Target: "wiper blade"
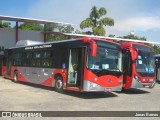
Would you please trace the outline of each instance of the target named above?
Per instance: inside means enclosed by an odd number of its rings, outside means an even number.
[[[106,72],[110,72],[110,70],[103,69],[99,69],[94,71],[96,72],[94,73]]]
[[[118,69],[99,69],[94,71],[96,71],[96,73],[103,72],[122,72]]]
[[[122,73],[123,72],[117,71],[112,71],[104,69],[100,69],[98,70],[92,70],[97,76],[110,75],[114,75],[119,77]]]

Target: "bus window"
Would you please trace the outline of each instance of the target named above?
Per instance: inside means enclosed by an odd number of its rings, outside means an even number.
[[[36,60],[34,58],[31,62],[31,66],[35,67],[36,65]]]
[[[28,59],[32,58],[32,54],[33,53],[29,52],[27,53],[26,54],[26,58]]]
[[[36,67],[41,67],[41,59],[40,61],[41,57],[41,52],[37,51],[34,51],[33,54],[33,59],[31,60],[32,62],[31,61],[31,66]]]
[[[32,57],[32,53],[31,52],[27,52],[26,51],[25,55],[24,59],[25,57],[24,62],[24,66],[30,66],[31,65]]]
[[[17,53],[13,54],[13,65],[16,66],[20,66],[22,62],[22,54],[20,53]]]
[[[40,52],[36,52],[33,54],[33,58],[40,58],[41,57],[41,53]]]
[[[49,51],[45,51],[43,55],[43,58],[50,58],[51,56],[51,52]]]
[[[51,62],[51,51],[45,51],[42,56],[43,56],[42,65],[44,67],[50,67],[52,65]]]
[[[36,61],[36,66],[39,67],[41,66],[41,60],[39,59],[37,60]]]
[[[51,65],[51,61],[48,59],[44,59],[42,62],[42,66],[45,67],[50,67]]]

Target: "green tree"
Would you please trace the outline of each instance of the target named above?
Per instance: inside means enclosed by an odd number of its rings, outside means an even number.
[[[0,28],[11,28],[11,23],[9,22],[3,22],[1,19],[0,22]]]
[[[49,34],[46,35],[47,39],[47,41],[52,41],[63,40],[68,39],[68,36],[61,34],[62,33],[71,33],[75,30],[74,29],[71,25],[64,26],[62,25],[53,24],[51,25],[46,26],[46,28],[45,32]]]
[[[153,48],[153,53],[154,55],[159,54],[160,54],[160,47],[155,45],[151,48]]]
[[[48,23],[49,24],[45,24],[44,31],[49,32],[56,31],[57,28],[58,30],[59,25],[58,24],[54,24]]]
[[[121,38],[130,39],[141,40],[146,41],[146,38],[144,37],[139,37],[135,35],[131,34],[130,34],[126,36],[124,36]]]
[[[103,7],[102,6],[99,10],[96,6],[93,6],[92,10],[91,8],[90,16],[91,17],[87,18],[80,23],[80,28],[83,29],[88,28],[92,28],[91,34],[92,33],[95,35],[104,36],[106,32],[104,26],[113,26],[114,24],[114,19],[107,17],[102,17],[105,16],[107,14],[107,10]]]
[[[43,26],[39,24],[35,23],[25,22],[19,26],[20,29],[27,30],[35,30],[39,31],[43,30]]]

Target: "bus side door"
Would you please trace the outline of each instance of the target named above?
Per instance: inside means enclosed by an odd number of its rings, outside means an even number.
[[[125,89],[129,89],[131,87],[132,81],[132,63],[131,54],[129,50],[123,50],[123,69],[124,75],[123,73],[124,76],[123,81],[124,87]]]
[[[79,47],[81,48],[73,48],[69,50],[69,61],[68,76],[67,87],[77,87],[81,88],[82,86],[83,78],[84,66],[84,62],[85,48],[83,47]]]

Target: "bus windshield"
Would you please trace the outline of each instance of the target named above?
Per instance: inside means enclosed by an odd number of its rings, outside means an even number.
[[[109,43],[110,42],[97,41],[97,53],[96,57],[93,57],[91,54],[91,48],[90,46],[88,50],[87,63],[87,68],[93,70],[101,70],[118,72],[122,72],[122,54],[120,48],[117,44]]]
[[[154,76],[155,70],[155,66],[154,55],[153,57],[151,49],[143,46],[144,48],[143,50],[138,48],[139,49],[138,52],[138,59],[136,61],[136,69],[137,73],[138,73],[142,76]]]

